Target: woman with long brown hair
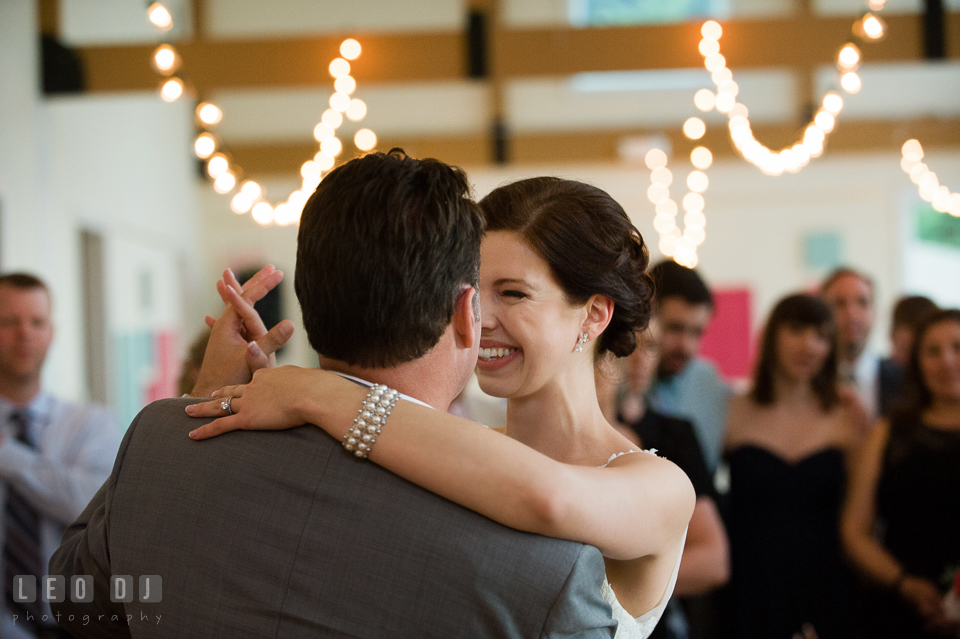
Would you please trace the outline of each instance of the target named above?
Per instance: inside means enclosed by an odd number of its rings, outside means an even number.
[[[820,639],[851,636],[852,615],[848,577],[840,554],[839,523],[848,459],[857,438],[837,397],[836,329],[831,312],[824,300],[801,294],[785,297],[774,308],[766,326],[750,393],[731,402],[725,451],[730,471],[730,525],[734,624],[737,638],[791,639],[795,633],[815,631]]]
[[[944,595],[960,581],[960,309],[935,311],[918,329],[906,373],[906,400],[867,437],[853,475],[843,521],[844,546],[858,568],[878,587],[867,593],[863,618],[869,638],[960,636],[960,618],[951,618],[944,606]]]

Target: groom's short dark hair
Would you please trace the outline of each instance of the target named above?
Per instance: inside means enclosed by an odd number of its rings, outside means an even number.
[[[348,162],[328,174],[304,206],[299,228],[295,286],[310,344],[320,355],[364,367],[390,367],[419,358],[435,346],[451,321],[457,297],[465,285],[477,286],[483,218],[471,196],[469,182],[462,170],[433,159],[412,159],[396,148],[387,153],[374,153]]]

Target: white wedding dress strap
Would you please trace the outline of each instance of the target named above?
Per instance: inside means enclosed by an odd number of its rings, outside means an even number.
[[[640,451],[635,450],[631,449],[631,450],[621,452],[613,454],[611,456],[606,463],[597,468],[604,468],[614,461],[616,459],[622,456],[635,453],[642,452],[650,454],[657,456],[657,449],[644,449]]]

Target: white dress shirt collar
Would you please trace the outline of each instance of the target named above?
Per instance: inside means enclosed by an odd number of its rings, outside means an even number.
[[[336,371],[330,371],[344,378],[355,382],[363,386],[371,387],[375,384],[368,381],[357,377]],[[413,397],[400,393],[400,398],[432,409],[433,407],[422,401]]]

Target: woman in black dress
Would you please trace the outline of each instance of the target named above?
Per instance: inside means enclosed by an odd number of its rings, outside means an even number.
[[[960,571],[960,309],[935,312],[919,327],[906,374],[907,400],[872,431],[867,440],[854,473],[843,525],[845,547],[859,569],[877,586],[865,600],[865,636],[881,638],[960,636],[960,618],[949,619],[942,601]]]
[[[857,437],[837,398],[835,328],[829,307],[817,297],[794,294],[777,303],[765,328],[751,392],[731,402],[725,451],[730,472],[729,513],[732,566],[732,610],[736,638],[790,639],[797,633],[815,631],[819,639],[848,638],[852,635],[851,583],[840,551],[839,522],[846,481],[846,463]]]

